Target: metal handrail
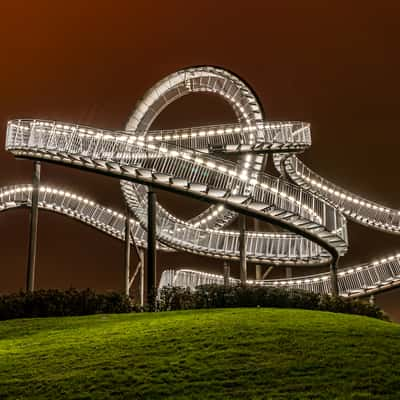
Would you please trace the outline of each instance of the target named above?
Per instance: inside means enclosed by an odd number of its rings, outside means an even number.
[[[342,254],[346,247],[345,220],[339,211],[323,200],[316,198],[309,193],[280,179],[261,172],[256,179],[244,175],[237,164],[191,150],[183,149],[168,143],[150,144],[140,140],[132,140],[133,136],[125,137],[112,131],[87,130],[76,125],[60,124],[55,122],[32,120],[14,120],[8,124],[7,148],[13,151],[34,151],[48,155],[53,153],[64,157],[75,157],[79,160],[87,160],[91,162],[116,163],[116,168],[133,167],[137,178],[141,175],[150,174],[145,178],[156,179],[156,174],[169,175],[169,181],[178,179],[187,181],[186,191],[192,190],[190,185],[195,184],[205,185],[208,192],[217,189],[224,192],[224,201],[233,203],[242,197],[246,200],[246,204],[241,206],[252,212],[269,214],[286,213],[286,218],[290,220],[287,225],[313,224],[310,228],[304,228],[312,236],[320,239],[319,245],[335,239],[334,247]],[[322,252],[320,256],[327,259],[327,252]],[[318,227],[318,232],[312,232]]]
[[[392,255],[369,263],[343,268],[338,271],[339,294],[343,296],[354,297],[361,297],[370,295],[370,294],[387,290],[400,284],[400,253],[395,256]],[[316,293],[327,294],[331,293],[330,273],[321,273],[312,275],[298,276],[294,278],[259,280],[248,280],[247,284],[252,285],[284,288],[289,290],[298,289]],[[200,285],[211,284],[224,285],[224,276],[187,269],[169,270],[164,271],[159,284],[159,288],[166,286],[170,286],[187,287],[193,289]],[[230,284],[240,284],[240,279],[230,278]]]
[[[91,200],[73,192],[49,186],[41,185],[39,191],[39,208],[70,217],[118,239],[125,240],[125,216],[119,212],[110,208],[101,205]],[[30,207],[32,200],[32,192],[33,188],[31,184],[21,185],[4,186],[0,188],[0,212],[21,207]],[[143,229],[138,221],[131,219],[131,234],[134,241],[141,247],[147,247],[147,232]],[[171,251],[171,248],[158,243],[158,250]]]
[[[396,234],[400,234],[400,210],[391,208],[367,199],[342,188],[317,174],[296,157],[292,156],[285,160],[284,165],[285,171],[295,183],[306,190],[312,192],[325,199],[342,211],[346,218],[363,225],[375,228],[379,230]],[[277,165],[280,155],[276,155],[275,164]]]

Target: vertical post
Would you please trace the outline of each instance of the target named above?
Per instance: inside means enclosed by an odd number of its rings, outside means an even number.
[[[256,275],[255,279],[258,280],[262,280],[262,272],[263,270],[262,265],[258,264],[256,264],[255,269]],[[255,219],[254,222],[254,228],[255,232],[259,232],[259,219]]]
[[[335,257],[332,261],[330,269],[331,288],[331,292],[332,296],[339,296],[339,290],[337,274],[337,266],[339,258],[340,257]]]
[[[229,286],[230,270],[230,266],[227,261],[224,261],[224,274],[223,272],[224,280],[224,286]]]
[[[369,302],[371,305],[375,305],[375,297],[372,293],[372,296],[371,294],[369,298]]]
[[[30,216],[30,230],[29,241],[28,260],[26,282],[26,292],[33,292],[35,287],[35,271],[36,263],[37,241],[38,212],[39,189],[40,181],[40,177],[41,167],[40,162],[36,161],[34,163],[34,167],[32,183],[33,188],[32,193]]]
[[[292,278],[293,274],[292,271],[292,267],[287,267],[286,266],[285,271],[286,278]]]
[[[126,205],[125,226],[125,249],[124,256],[125,254],[124,263],[124,292],[126,296],[129,296],[130,288],[130,234],[131,230],[130,213],[129,207],[130,206]]]
[[[246,218],[243,214],[239,214],[239,242],[240,264],[240,276],[241,284],[245,286],[247,279],[247,271],[246,248]]]
[[[289,181],[288,175],[287,175],[285,167],[285,161],[288,157],[287,155],[286,157],[282,157],[280,161],[280,177],[278,178],[283,179]]]
[[[150,189],[148,191],[148,222],[147,241],[148,239],[147,248],[147,305],[149,306],[150,310],[154,310],[155,306],[156,290],[156,193]]]
[[[262,275],[263,275],[262,271],[263,273],[262,265],[258,264],[256,266],[256,280],[262,280]]]
[[[144,256],[144,252],[142,248],[139,249],[140,254],[140,256],[139,254],[141,264],[140,275],[140,303],[141,307],[144,307],[144,303],[145,281],[145,271]]]

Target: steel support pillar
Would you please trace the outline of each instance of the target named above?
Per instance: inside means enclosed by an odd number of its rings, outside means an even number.
[[[258,264],[256,264],[255,269],[255,279],[258,280],[262,280],[262,275],[263,269],[262,265]],[[260,229],[259,224],[259,219],[255,219],[254,222],[254,228],[255,232],[259,232]]]
[[[286,278],[292,278],[293,276],[292,267],[287,267],[286,266],[285,271]]]
[[[131,228],[130,215],[130,211],[128,206],[126,206],[125,227],[125,237],[124,268],[124,293],[128,296],[129,296],[130,290],[130,252],[131,248],[130,243],[130,236]]]
[[[156,288],[156,193],[149,188],[148,195],[148,206],[147,213],[148,211],[147,242],[147,278],[147,304],[150,310],[155,310]]]
[[[26,292],[33,292],[35,287],[35,270],[36,264],[37,242],[38,211],[39,190],[40,182],[40,177],[41,167],[40,162],[36,161],[34,163],[34,167],[32,183],[33,188],[32,193],[31,203],[30,218],[30,230],[29,239],[28,260],[27,266],[26,287]]]
[[[240,279],[242,284],[245,285],[247,280],[247,270],[246,247],[246,218],[243,214],[239,214],[239,242],[240,264]]]
[[[144,307],[145,300],[144,296],[145,292],[145,273],[144,256],[144,252],[142,248],[140,250],[139,248],[141,264],[140,275],[140,303],[141,307]]]
[[[258,264],[256,266],[256,280],[262,280],[263,270],[263,269],[262,265]]]
[[[290,155],[285,155],[287,156],[282,157],[280,161],[280,178],[284,179],[285,180],[290,181],[290,180],[286,172],[285,165],[285,161],[289,156]]]
[[[375,301],[375,297],[372,293],[372,295],[370,295],[369,300],[369,302],[371,305],[375,305],[376,304]]]
[[[230,273],[230,266],[227,261],[224,261],[224,269],[223,273],[224,279],[224,286],[229,286],[230,282],[229,283]]]
[[[331,292],[332,296],[339,296],[339,290],[337,274],[337,267],[339,258],[338,257],[332,261],[330,268],[331,289]]]

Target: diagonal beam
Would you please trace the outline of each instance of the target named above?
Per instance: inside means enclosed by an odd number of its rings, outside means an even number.
[[[262,280],[266,279],[267,277],[270,273],[274,267],[273,266],[269,266],[267,270],[264,273],[262,277]]]

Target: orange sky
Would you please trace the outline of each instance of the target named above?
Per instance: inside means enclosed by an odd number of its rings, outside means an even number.
[[[245,78],[259,95],[269,119],[305,120],[312,123],[313,147],[301,157],[316,171],[333,181],[366,197],[393,207],[400,206],[400,192],[397,188],[398,174],[400,84],[399,69],[400,6],[397,1],[330,2],[312,1],[163,1],[29,1],[3,0],[0,4],[0,131],[4,142],[6,120],[15,117],[36,117],[79,122],[105,128],[122,129],[137,100],[147,88],[169,73],[189,65],[210,64],[227,68]],[[95,287],[101,290],[121,288],[123,249],[121,243],[60,216],[40,213],[37,285],[41,287]],[[11,291],[23,287],[27,249],[28,214],[24,211],[14,211],[0,215],[1,258],[0,291]],[[59,167],[43,165],[43,181],[78,191],[104,204],[122,209],[123,204],[118,182],[112,179]],[[165,111],[156,123],[157,127],[180,127],[212,122],[232,121],[232,113],[225,104],[211,96],[199,96],[182,100]],[[363,262],[400,250],[400,238],[349,224],[350,251],[341,263]],[[30,181],[31,163],[17,160],[3,150],[0,154],[0,185]],[[160,267],[204,266],[215,271],[221,270],[221,263],[197,256],[159,256]],[[183,216],[192,215],[194,209],[201,210],[204,205],[164,194],[163,203]],[[399,295],[394,293],[385,297],[396,309]]]

